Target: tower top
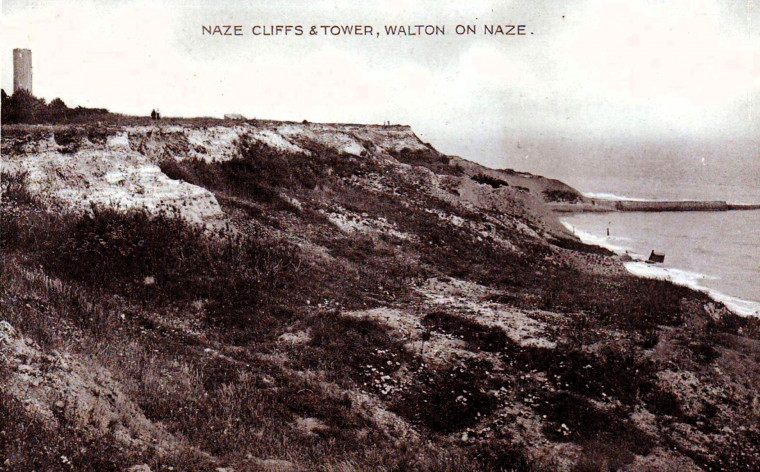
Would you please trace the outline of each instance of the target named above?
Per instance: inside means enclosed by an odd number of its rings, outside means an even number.
[[[27,90],[30,93],[32,93],[32,53],[31,49],[17,48],[13,50],[14,76],[14,92],[23,89]]]

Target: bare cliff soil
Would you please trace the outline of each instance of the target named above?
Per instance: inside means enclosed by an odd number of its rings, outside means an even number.
[[[760,323],[736,316],[703,294],[665,282],[635,278],[606,250],[581,244],[558,223],[547,203],[583,201],[583,196],[560,182],[513,171],[487,169],[464,159],[443,155],[417,138],[409,127],[170,119],[160,123],[3,127],[0,292],[0,470],[351,471],[379,470],[558,471],[760,471]]]

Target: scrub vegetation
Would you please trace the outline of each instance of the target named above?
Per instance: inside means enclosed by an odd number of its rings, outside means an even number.
[[[627,275],[615,254],[583,244],[562,231],[545,205],[547,201],[572,201],[573,195],[539,191],[524,185],[530,174],[470,168],[418,141],[408,128],[261,122],[168,121],[148,132],[120,124],[83,124],[64,127],[3,126],[3,158],[11,164],[2,176],[0,294],[0,439],[0,470],[122,470],[140,464],[155,470],[417,470],[421,471],[760,470],[760,322],[738,316],[703,294],[665,282]],[[183,218],[183,203],[163,209],[99,205],[80,208],[44,189],[43,181],[23,164],[43,141],[74,160],[84,152],[108,153],[117,134],[130,148],[170,178],[210,191],[225,217],[208,224]],[[197,135],[230,133],[240,127],[225,157]]]

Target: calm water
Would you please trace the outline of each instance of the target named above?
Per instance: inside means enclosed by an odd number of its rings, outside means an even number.
[[[590,213],[570,215],[561,218],[567,227],[571,227],[580,238],[591,243],[607,246],[616,251],[647,257],[652,249],[666,255],[664,264],[651,265],[642,263],[630,263],[626,265],[630,272],[645,276],[667,278],[675,282],[707,291],[714,297],[742,313],[760,315],[760,211],[636,213]]]
[[[677,136],[650,140],[611,136],[607,138],[562,137],[513,143],[506,141],[505,166],[559,179],[593,198],[624,198],[662,200],[719,200],[731,203],[760,203],[760,136],[697,139]],[[680,283],[710,291],[712,296],[749,315],[760,310],[760,211],[729,212],[571,214],[562,220],[575,227],[578,235],[587,241],[646,256],[653,250],[667,254],[663,265],[627,264],[629,271],[645,276],[669,278]],[[605,235],[609,226],[610,238]]]

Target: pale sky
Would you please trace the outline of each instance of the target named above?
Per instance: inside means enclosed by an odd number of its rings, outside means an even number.
[[[146,114],[158,106],[165,116],[216,116],[237,112],[249,117],[332,122],[380,123],[386,120],[412,125],[419,135],[443,151],[499,167],[530,161],[528,168],[551,174],[551,158],[537,163],[520,154],[525,146],[549,140],[707,140],[714,144],[726,140],[760,138],[760,4],[753,0],[713,0],[445,1],[246,1],[101,1],[2,0],[2,88],[12,90],[12,48],[23,47],[33,50],[34,93],[49,100],[60,96],[67,104],[99,107],[130,114]],[[363,24],[382,32],[384,25],[445,24],[446,36],[390,37],[309,36],[310,25]],[[304,36],[257,37],[250,34],[252,25],[304,25]],[[483,24],[525,24],[529,34],[523,37],[482,35]],[[202,25],[241,24],[244,37],[203,37]],[[453,28],[458,24],[478,25],[478,35],[458,37]]]

